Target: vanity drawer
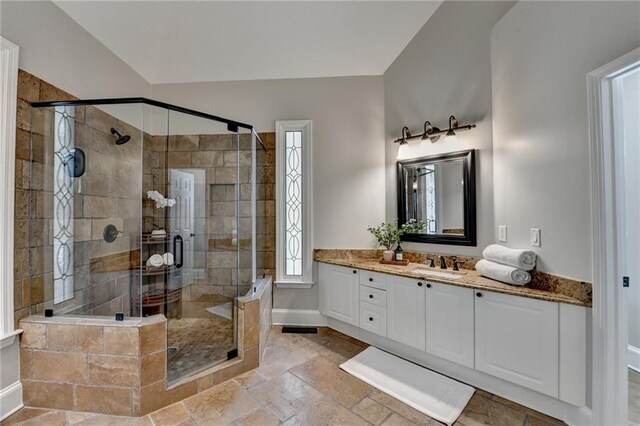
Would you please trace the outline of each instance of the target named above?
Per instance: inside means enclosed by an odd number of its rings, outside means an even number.
[[[386,308],[361,301],[360,304],[360,328],[382,336],[386,338],[387,331]]]
[[[367,286],[377,288],[382,290],[386,290],[386,285],[387,277],[385,274],[368,271],[360,270],[359,277],[359,284]]]
[[[386,307],[386,291],[371,287],[360,285],[360,301],[365,302],[383,307]]]

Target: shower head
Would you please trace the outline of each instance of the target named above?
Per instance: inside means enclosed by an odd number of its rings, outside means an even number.
[[[117,136],[116,142],[115,140],[116,145],[121,145],[126,143],[132,138],[128,135],[123,135],[114,128],[111,128],[111,134]]]

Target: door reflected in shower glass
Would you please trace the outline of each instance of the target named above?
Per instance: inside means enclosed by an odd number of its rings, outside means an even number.
[[[162,193],[173,205],[167,208],[162,226],[166,229],[174,262],[168,276],[167,301],[165,311],[168,323],[167,362],[168,382],[173,383],[192,374],[227,360],[237,348],[236,335],[236,309],[238,260],[237,229],[239,179],[238,172],[238,147],[236,134],[227,131],[225,124],[169,111],[169,130],[166,139],[166,191]]]

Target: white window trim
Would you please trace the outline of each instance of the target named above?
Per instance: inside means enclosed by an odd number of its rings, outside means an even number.
[[[3,183],[0,187],[0,242],[0,299],[0,338],[2,348],[12,343],[21,330],[14,330],[14,206],[16,122],[17,106],[18,63],[19,47],[4,38],[0,37],[0,179]]]
[[[313,164],[312,125],[312,120],[295,120],[291,121],[276,121],[276,278],[275,285],[280,288],[310,288],[314,285],[312,272],[313,262],[313,175],[312,168]],[[286,131],[302,131],[302,162],[303,166],[302,175],[303,182],[302,189],[303,196],[302,203],[303,236],[302,251],[303,255],[302,276],[289,276],[285,275],[285,196],[284,186],[285,176],[285,135]]]

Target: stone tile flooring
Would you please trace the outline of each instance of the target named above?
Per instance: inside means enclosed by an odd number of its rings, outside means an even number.
[[[167,375],[169,384],[193,373],[217,364],[226,360],[228,351],[235,348],[234,337],[234,321],[215,315],[207,313],[207,318],[191,318],[169,319],[167,323],[168,334],[167,339],[168,347],[176,349],[168,351]]]
[[[310,425],[424,425],[433,426],[441,424],[340,370],[338,365],[368,347],[364,343],[327,328],[321,328],[318,335],[282,334],[279,327],[273,327],[262,365],[258,368],[189,398],[140,418],[132,418],[29,408],[24,408],[4,421],[1,425],[146,425],[150,426],[197,425]],[[460,426],[495,425],[541,426],[562,425],[560,421],[478,389],[456,424]]]

